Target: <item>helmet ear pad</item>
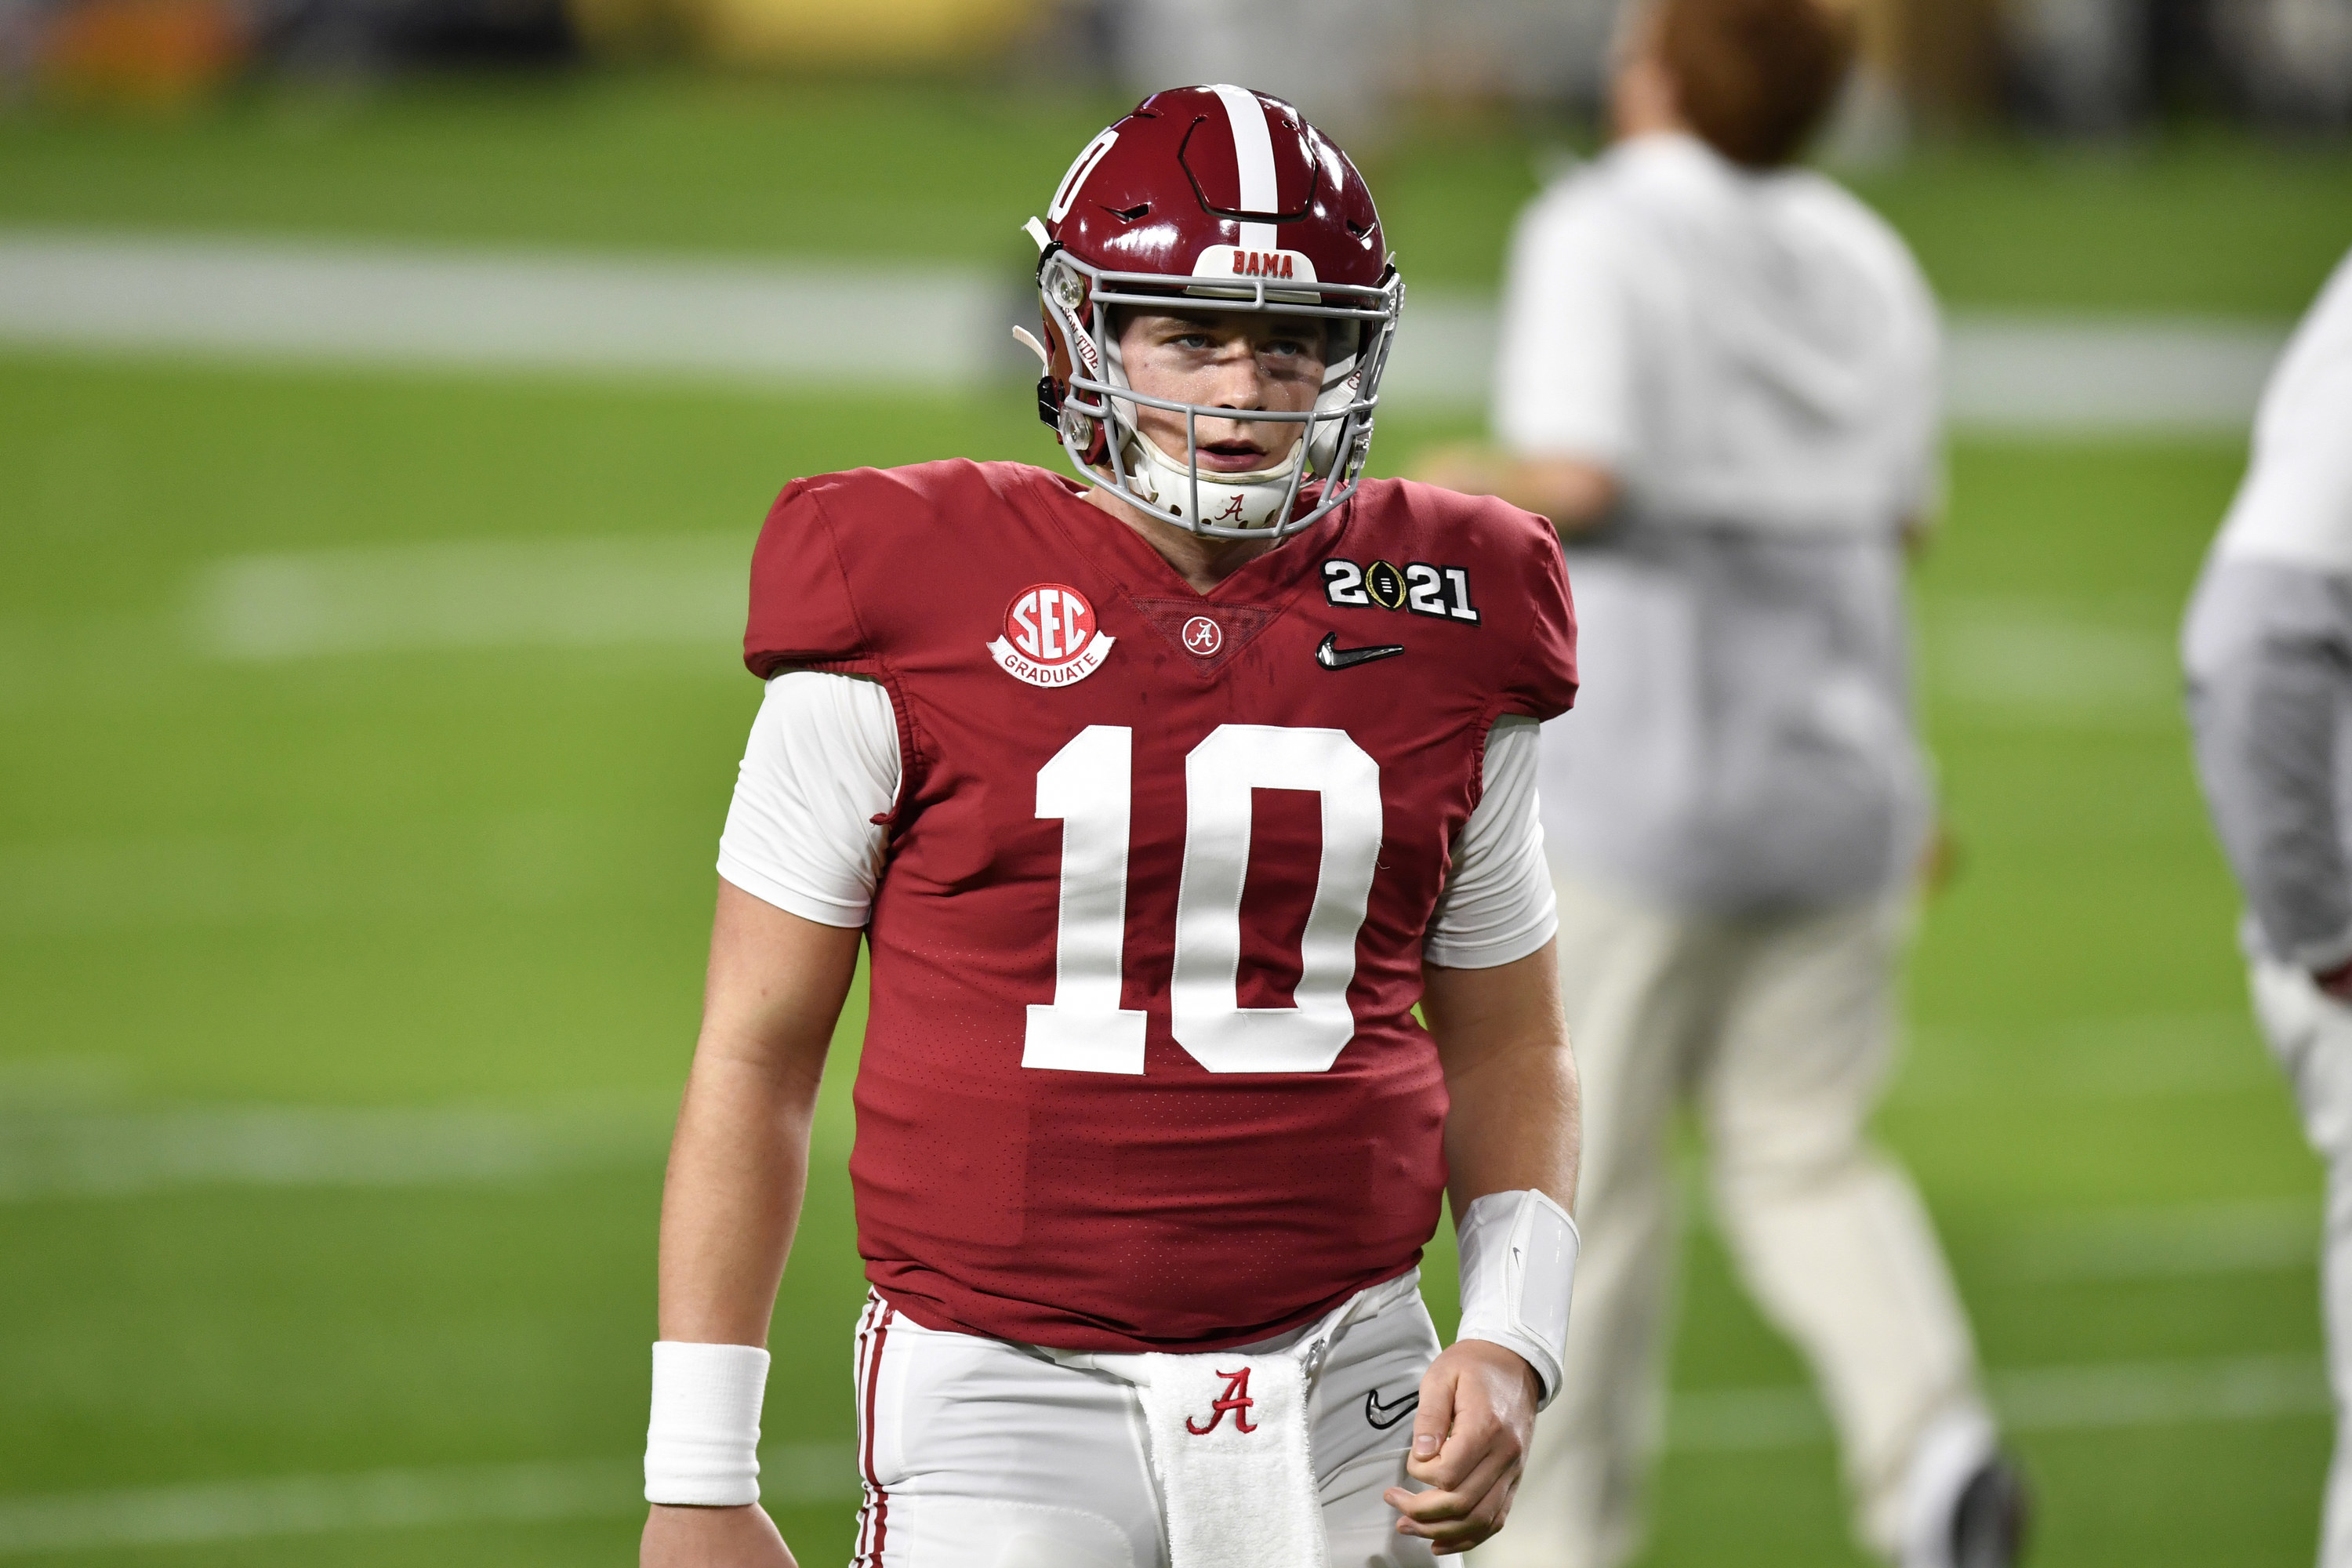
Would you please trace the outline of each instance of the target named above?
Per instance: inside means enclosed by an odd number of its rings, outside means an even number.
[[[1045,346],[1045,361],[1036,384],[1037,406],[1041,422],[1058,431],[1069,390],[1070,355],[1051,314],[1041,307],[1039,341]]]
[[[1341,464],[1340,440],[1347,428],[1346,410],[1357,396],[1365,326],[1356,321],[1332,321],[1326,346],[1326,365],[1314,413],[1318,416],[1307,431],[1307,458],[1311,472],[1318,478],[1329,478]]]
[[[1087,467],[1096,467],[1109,460],[1109,437],[1103,420],[1087,412],[1073,393],[1071,382],[1081,359],[1091,366],[1098,358],[1083,324],[1092,312],[1091,281],[1068,268],[1056,266],[1050,249],[1040,262],[1041,323],[1049,360],[1038,384],[1040,419],[1054,429]]]

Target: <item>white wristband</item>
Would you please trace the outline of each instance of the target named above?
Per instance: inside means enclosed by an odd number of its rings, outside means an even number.
[[[645,1464],[646,1500],[655,1504],[737,1506],[756,1502],[759,1497],[757,1449],[769,1352],[751,1345],[663,1342],[654,1343],[651,1409]]]
[[[1538,1409],[1548,1405],[1560,1387],[1574,1271],[1580,1238],[1567,1211],[1538,1190],[1489,1194],[1474,1201],[1458,1226],[1462,1314],[1457,1340],[1483,1340],[1514,1351],[1530,1364],[1541,1384]]]

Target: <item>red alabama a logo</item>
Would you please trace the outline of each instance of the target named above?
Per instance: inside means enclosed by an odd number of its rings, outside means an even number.
[[[1255,1431],[1258,1426],[1247,1417],[1255,1403],[1247,1392],[1251,1368],[1245,1367],[1237,1372],[1218,1371],[1215,1374],[1227,1380],[1224,1391],[1213,1403],[1211,1417],[1206,1426],[1197,1425],[1193,1418],[1187,1417],[1186,1429],[1193,1435],[1205,1435],[1214,1430],[1229,1411],[1234,1414],[1236,1429],[1244,1434]]]

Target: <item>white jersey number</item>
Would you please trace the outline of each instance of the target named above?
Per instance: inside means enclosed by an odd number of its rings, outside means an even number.
[[[1120,1006],[1127,876],[1131,805],[1131,729],[1099,725],[1086,728],[1038,773],[1035,816],[1064,821],[1054,1003],[1028,1006],[1023,1066],[1030,1068],[1139,1074],[1144,1070],[1146,1014]]]
[[[1327,1070],[1355,1032],[1348,998],[1383,826],[1378,764],[1341,730],[1224,724],[1210,734],[1186,758],[1187,824],[1176,916],[1171,1027],[1179,1045],[1212,1072],[1314,1072]],[[1137,1074],[1143,1072],[1145,1015],[1119,1006],[1132,795],[1131,729],[1091,725],[1063,748],[1038,773],[1036,816],[1065,822],[1054,1003],[1028,1007],[1024,1067]],[[1249,858],[1254,789],[1313,790],[1321,799],[1322,847],[1316,892],[1301,943],[1302,972],[1290,1007],[1245,1008],[1239,1005],[1240,909]]]

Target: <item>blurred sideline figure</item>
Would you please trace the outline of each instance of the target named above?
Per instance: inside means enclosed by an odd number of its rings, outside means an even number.
[[[2340,1424],[2352,1398],[2352,772],[2342,763],[2352,731],[2352,258],[2347,258],[2289,348],[2264,395],[2256,426],[2252,463],[2208,560],[2187,616],[2183,649],[2199,770],[2221,840],[2250,905],[2241,936],[2250,957],[2253,1005],[2270,1045],[2293,1084],[2309,1142],[2329,1166],[2323,1287],[2339,1434],[2327,1491],[2320,1561],[2329,1568],[2352,1568],[2352,1467]]]
[[[1656,1440],[1675,1226],[1669,1131],[1678,1105],[1694,1103],[1710,1148],[1717,1212],[1750,1291],[1811,1361],[1841,1438],[1861,1537],[1903,1568],[1977,1568],[2015,1561],[2024,1502],[1979,1389],[1969,1331],[1925,1210],[1906,1178],[1864,1137],[1894,1054],[1896,974],[1931,809],[1924,763],[1911,732],[1901,579],[1906,542],[1939,500],[1935,303],[1902,242],[1836,184],[1790,165],[1837,92],[1851,52],[1847,21],[1804,0],[1662,0],[1630,13],[1612,89],[1617,145],[1538,198],[1520,222],[1509,267],[1495,418],[1502,447],[1433,453],[1422,477],[1502,497],[1551,518],[1570,543],[1588,684],[1576,712],[1545,727],[1542,804],[1559,899],[1562,994],[1589,1099],[1580,1217],[1589,1239],[1562,1394],[1542,1420],[1510,1530],[1475,1555],[1484,1568],[1609,1568],[1637,1550],[1644,1476]]]

